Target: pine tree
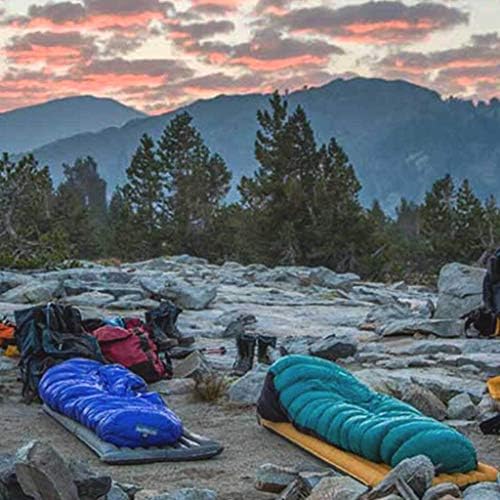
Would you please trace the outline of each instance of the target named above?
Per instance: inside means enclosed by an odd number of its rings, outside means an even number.
[[[166,128],[158,143],[158,154],[161,171],[165,174],[165,185],[168,189],[166,203],[169,213],[169,238],[172,242],[176,252],[185,252],[195,255],[205,255],[209,253],[213,232],[214,220],[230,187],[231,175],[221,155],[211,153],[198,130],[192,124],[192,118],[186,111],[175,116]]]
[[[261,260],[271,264],[320,264],[338,268],[350,268],[356,260],[356,255],[363,251],[363,238],[367,236],[366,217],[358,199],[360,185],[345,153],[335,140],[318,148],[312,127],[304,111],[300,106],[289,116],[287,102],[276,91],[270,99],[270,110],[259,111],[257,117],[260,127],[257,133],[255,152],[259,167],[253,178],[243,177],[239,187],[244,207],[252,213],[253,229],[250,237]]]
[[[54,193],[48,167],[41,168],[31,154],[14,163],[6,152],[0,159],[0,265],[21,267],[26,266],[34,267],[48,264],[65,258],[69,255],[65,235],[55,226],[51,211],[51,200]]]
[[[316,217],[315,224],[317,257],[313,263],[327,265],[340,271],[354,270],[360,263],[359,257],[365,259],[374,250],[372,234],[373,229],[359,200],[360,184],[345,152],[333,137],[327,145],[323,145],[320,152],[319,174],[316,181],[315,194],[315,209]]]
[[[143,250],[144,244],[142,240],[137,237],[137,221],[134,213],[121,188],[116,188],[113,194],[109,206],[108,216],[107,249],[107,257],[114,257],[123,260],[138,260],[144,258]]]
[[[420,211],[422,224],[421,230],[427,249],[427,254],[429,257],[429,266],[436,269],[448,262],[457,258],[458,251],[455,236],[455,206],[456,196],[454,184],[450,175],[447,175],[441,179],[438,179],[433,185],[430,191],[426,194],[424,203]]]
[[[54,219],[58,227],[67,235],[70,245],[72,258],[94,259],[102,255],[104,245],[106,214],[106,183],[99,175],[96,162],[90,157],[77,159],[73,165],[64,165],[64,179],[57,189],[53,202]]]
[[[418,205],[414,202],[411,202],[404,198],[401,198],[399,206],[396,209],[396,226],[407,239],[417,239],[420,233],[420,214]]]
[[[129,222],[131,226],[130,230],[134,231],[135,237],[141,244],[140,254],[144,257],[151,257],[161,255],[165,249],[162,245],[168,213],[167,212],[166,176],[162,165],[158,158],[154,142],[150,136],[144,134],[127,170],[127,181],[122,192],[126,206],[130,209],[133,215]]]
[[[479,259],[483,251],[483,238],[485,227],[484,211],[480,200],[475,196],[468,180],[465,178],[458,191],[456,200],[455,217],[455,235],[458,251],[458,257],[462,262],[471,263]]]

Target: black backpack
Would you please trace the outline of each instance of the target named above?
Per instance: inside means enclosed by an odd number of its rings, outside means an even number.
[[[479,336],[486,337],[490,337],[495,334],[497,317],[494,313],[485,307],[479,307],[462,316],[461,319],[465,319],[465,331],[466,337],[472,325],[479,333]]]
[[[47,369],[56,364],[69,359],[77,357],[92,359],[105,363],[97,340],[84,330],[79,310],[70,306],[63,306],[50,303],[42,307],[35,307],[15,312],[16,328],[15,338],[20,355],[20,361],[21,379],[23,383],[23,396],[28,403],[38,396],[38,385],[41,378]]]

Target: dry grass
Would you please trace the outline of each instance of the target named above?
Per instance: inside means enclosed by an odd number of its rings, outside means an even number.
[[[218,374],[214,372],[205,374],[197,379],[194,389],[194,393],[197,399],[208,402],[215,402],[225,396],[229,387],[230,383],[227,377]]]

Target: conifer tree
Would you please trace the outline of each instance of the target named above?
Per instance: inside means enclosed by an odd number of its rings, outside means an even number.
[[[123,188],[123,195],[127,206],[131,211],[133,215],[129,221],[132,226],[128,229],[134,232],[136,240],[141,243],[139,252],[145,257],[160,256],[165,249],[162,245],[165,236],[164,232],[167,219],[167,197],[165,180],[166,176],[158,157],[153,139],[149,135],[144,134],[127,170],[127,182]]]
[[[96,162],[90,157],[77,159],[73,165],[64,165],[64,179],[57,189],[53,202],[54,219],[58,227],[66,233],[69,242],[71,256],[75,258],[94,259],[103,253],[106,211],[106,183],[99,175]]]
[[[483,251],[483,236],[485,229],[484,211],[481,203],[474,193],[470,185],[469,181],[465,178],[458,191],[456,200],[455,217],[455,236],[457,245],[457,257],[463,262],[468,263],[479,259]]]
[[[25,156],[15,163],[5,152],[0,158],[0,265],[20,267],[27,266],[35,267],[66,258],[68,254],[67,242],[64,234],[57,228],[51,215],[51,200],[54,193],[48,167],[41,168],[32,155]]]
[[[209,252],[213,231],[214,220],[230,187],[231,175],[221,155],[211,153],[198,130],[192,124],[192,118],[186,111],[175,116],[166,128],[158,143],[158,153],[160,169],[165,176],[165,185],[168,189],[166,203],[169,213],[169,227],[168,234],[176,252],[185,252],[195,255],[203,255]]]
[[[287,102],[276,91],[270,99],[270,110],[259,111],[257,117],[260,127],[257,133],[255,152],[259,167],[253,178],[242,178],[239,188],[244,206],[253,213],[254,229],[251,240],[256,242],[257,254],[266,262],[273,264],[320,264],[338,268],[350,268],[363,245],[361,234],[366,228],[366,220],[358,198],[360,185],[345,153],[333,138],[328,145],[318,148],[312,127],[304,111],[300,106],[289,116]]]
[[[453,180],[449,174],[434,183],[430,191],[426,194],[424,203],[421,209],[422,233],[427,249],[426,252],[429,257],[429,265],[434,267],[444,265],[448,260],[456,258],[457,252],[455,234],[456,223],[455,218],[456,214],[455,209],[456,194]]]
[[[137,230],[137,221],[134,213],[125,195],[122,188],[117,188],[113,193],[109,206],[108,217],[107,248],[107,256],[118,258],[122,260],[138,260],[144,258],[144,242],[138,237]]]

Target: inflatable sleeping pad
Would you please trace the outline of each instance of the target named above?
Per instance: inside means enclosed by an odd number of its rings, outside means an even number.
[[[166,405],[157,393],[147,391],[147,386],[143,379],[119,365],[104,365],[95,361],[77,358],[52,367],[44,375],[39,385],[39,394],[44,403],[50,408],[76,421],[90,429],[103,440],[118,446],[134,448],[170,445],[177,442],[183,433],[182,422]]]
[[[272,422],[290,422],[300,431],[315,436],[328,443],[377,463],[384,463],[393,467],[406,458],[422,454],[430,458],[439,473],[465,473],[477,468],[477,460],[475,450],[472,444],[466,437],[449,427],[431,418],[427,417],[411,406],[391,397],[374,392],[348,372],[332,362],[312,356],[291,355],[280,359],[271,366],[256,410],[262,418]]]

